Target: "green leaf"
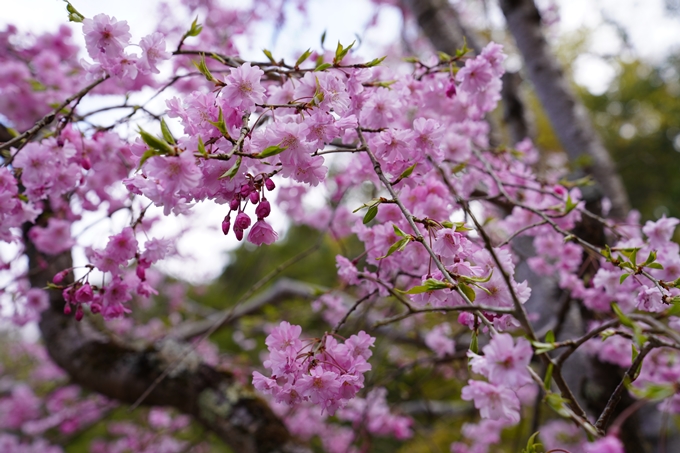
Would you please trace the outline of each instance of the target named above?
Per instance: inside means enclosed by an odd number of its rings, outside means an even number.
[[[469,300],[470,302],[474,302],[476,297],[476,293],[474,291],[471,287],[464,283],[459,283],[458,286],[465,295]]]
[[[201,137],[199,135],[198,140],[198,152],[205,157],[209,156],[208,155],[203,141]]]
[[[535,349],[534,353],[537,355],[543,354],[547,352],[551,351],[555,349],[555,347],[553,343],[543,342],[533,341],[535,342],[531,342],[532,345]]]
[[[168,144],[176,144],[176,142],[169,129],[164,119],[161,119],[161,121],[160,125],[163,137]]]
[[[78,11],[76,9],[68,0],[64,0],[67,5],[68,18],[70,22],[82,23],[85,18],[85,16]]]
[[[564,398],[560,395],[552,392],[547,392],[543,400],[557,413],[563,417],[568,418],[570,417],[570,412],[567,407],[569,400]]]
[[[295,64],[295,66],[296,68],[300,66],[311,54],[311,49],[307,49],[298,59]]]
[[[437,53],[440,61],[443,62],[450,62],[452,59],[451,55],[441,51],[438,51]]]
[[[666,316],[676,316],[680,315],[680,296],[676,296],[671,299],[670,304],[671,302],[671,306],[665,313]]]
[[[379,206],[376,205],[369,207],[363,219],[363,224],[367,224],[376,217],[376,216],[378,212],[378,207]]]
[[[364,65],[367,67],[373,67],[378,65],[387,58],[384,55],[383,57],[374,59]]]
[[[644,264],[642,265],[644,266],[648,265],[656,261],[657,255],[656,251],[654,250],[652,250],[649,254]]]
[[[199,35],[202,31],[203,28],[202,25],[198,24],[198,15],[194,20],[191,25],[191,28],[185,33],[184,37],[195,37]]]
[[[143,141],[152,149],[156,151],[160,154],[174,154],[174,149],[168,143],[153,135],[145,131],[140,127],[139,132]]]
[[[479,348],[477,331],[473,329],[470,345],[470,350],[474,353],[478,353]]]
[[[641,388],[635,387],[630,385],[630,380],[625,384],[629,391],[639,398],[641,398],[653,401],[659,401],[673,396],[676,393],[675,384],[648,384]]]
[[[237,173],[240,167],[242,161],[242,157],[238,155],[238,157],[233,165],[224,173],[217,179],[221,179],[228,178],[230,179],[234,177]]]
[[[393,224],[393,229],[396,235],[400,237],[407,237],[407,234],[400,229],[396,224]]]
[[[545,391],[550,391],[551,386],[551,382],[554,366],[555,365],[551,362],[548,366],[546,370],[546,372],[543,383]]]
[[[646,267],[654,269],[663,269],[663,266],[659,263],[651,263],[647,265],[646,266]]]
[[[143,165],[148,159],[152,157],[161,155],[162,154],[153,149],[147,149],[143,154],[140,160],[138,167],[138,169],[141,169]]]
[[[204,54],[201,54],[201,57],[198,63],[192,60],[192,64],[197,68],[200,73],[204,75],[207,80],[214,83],[219,83],[217,79],[213,76],[207,67]]]
[[[402,172],[398,178],[399,181],[410,176],[416,167],[417,165],[417,163],[415,163]]]
[[[263,158],[272,156],[277,155],[281,153],[287,149],[287,147],[282,147],[279,145],[273,145],[266,148],[256,156],[259,158]]]
[[[622,284],[630,275],[630,273],[624,273],[620,278],[620,284]]]
[[[545,338],[545,342],[548,343],[554,343],[555,341],[555,336],[553,331],[551,330],[550,330],[546,333]]]
[[[458,164],[451,169],[452,174],[456,174],[462,171],[467,167],[467,163],[465,162]]]
[[[401,239],[395,243],[389,248],[387,253],[383,256],[377,258],[377,260],[381,260],[389,256],[397,251],[402,251],[410,241],[411,239],[410,237],[406,237]]]
[[[322,34],[320,40],[322,50],[324,47],[325,42],[327,34],[327,30],[323,30],[325,31]]]
[[[315,72],[319,71],[323,71],[334,66],[330,63],[323,63],[319,65],[314,69]]]
[[[342,45],[338,40],[338,43],[334,60],[334,64],[340,64],[342,60],[347,54],[352,47],[353,47],[356,42],[357,41],[353,41],[348,47],[344,48]]]
[[[600,252],[606,259],[609,263],[612,260],[612,256],[610,247],[607,245],[606,244],[605,248],[600,251]]]
[[[575,203],[572,199],[569,193],[566,201],[565,212],[566,213],[570,213],[574,209],[577,207],[578,203]]]
[[[418,294],[438,290],[450,288],[452,286],[447,282],[446,282],[430,278],[425,281],[422,285],[414,287],[405,292],[405,294]]]
[[[263,49],[263,52],[268,59],[269,59],[272,64],[277,64],[277,63],[274,58],[270,51],[266,49]]]
[[[633,328],[634,324],[632,320],[623,313],[620,308],[616,303],[611,303],[611,307],[614,312],[619,319],[622,325],[627,326],[625,327]]]
[[[223,111],[221,107],[219,107],[219,111],[218,120],[215,122],[208,120],[209,123],[217,128],[220,132],[222,136],[228,139],[230,138],[230,137],[226,123],[223,113]]]
[[[522,453],[540,453],[543,449],[543,445],[539,442],[536,441],[537,435],[538,437],[539,432],[535,432],[528,440],[527,445],[525,449],[523,449]]]
[[[493,272],[493,269],[491,269],[489,275],[485,277],[473,277],[461,275],[462,276],[458,277],[461,281],[468,283],[484,283],[489,281],[492,276]]]

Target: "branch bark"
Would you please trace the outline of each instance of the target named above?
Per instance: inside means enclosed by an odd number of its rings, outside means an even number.
[[[552,53],[542,31],[540,14],[533,0],[501,0],[500,4],[506,19],[508,28],[514,37],[518,48],[523,56],[526,70],[529,77],[557,135],[572,163],[585,162],[584,170],[592,174],[601,187],[602,193],[611,200],[612,205],[611,214],[618,219],[624,219],[631,207],[621,179],[610,156],[592,127],[585,108],[573,92],[558,61]]]
[[[266,402],[239,384],[232,374],[198,362],[194,365],[182,365],[159,382],[155,381],[179,358],[188,345],[175,342],[175,349],[182,352],[173,356],[161,345],[138,349],[112,340],[103,336],[84,321],[78,323],[73,316],[63,315],[64,299],[58,291],[50,291],[50,307],[42,313],[39,324],[45,345],[52,360],[68,374],[74,383],[118,401],[133,404],[149,389],[153,388],[144,399],[143,404],[173,407],[189,415],[213,432],[236,452],[251,453],[301,453],[310,451],[295,441],[282,422],[272,411]],[[41,255],[25,234],[26,252],[29,258],[30,268],[38,270],[29,274],[32,287],[41,288],[59,271],[72,266],[70,250],[55,257]]]

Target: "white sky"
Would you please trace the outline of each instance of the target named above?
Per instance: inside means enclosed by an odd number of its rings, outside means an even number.
[[[636,54],[653,61],[660,61],[671,49],[677,49],[680,44],[680,20],[664,11],[663,0],[559,0],[560,22],[551,34],[570,33],[584,26],[594,30],[589,47],[591,54],[580,56],[575,63],[575,78],[594,92],[605,91],[615,72],[599,55],[620,55],[623,48],[612,26],[603,25],[603,10],[605,15],[617,21],[626,29]],[[258,34],[258,42],[250,43],[253,58],[261,58],[260,48],[269,48],[276,56],[283,55],[292,48],[300,50],[317,45],[322,32],[327,29],[327,43],[332,45],[339,40],[346,44],[355,39],[355,33],[361,35],[363,42],[361,53],[372,58],[371,48],[378,44],[385,44],[399,39],[401,20],[395,9],[385,9],[378,27],[369,36],[364,36],[365,24],[373,8],[366,0],[309,0],[311,21],[304,22],[299,17],[291,22],[278,36],[277,42],[273,43],[271,29]],[[209,205],[195,208],[198,217],[190,219],[171,218],[164,223],[164,230],[169,234],[180,231],[190,223],[203,226],[183,237],[179,250],[187,256],[194,255],[192,262],[176,260],[165,266],[174,275],[197,282],[206,281],[218,275],[226,262],[226,251],[234,247],[236,242],[231,235],[226,239],[218,229],[227,209]],[[3,13],[0,17],[0,30],[8,23],[15,24],[20,30],[38,32],[55,29],[67,20],[64,1],[58,0],[4,0]],[[88,18],[101,12],[129,22],[134,43],[153,30],[155,23],[153,19],[159,0],[72,0],[73,5]],[[100,246],[105,245],[107,235],[106,230],[112,227],[111,223],[103,222],[88,232],[89,240]],[[79,24],[71,24],[76,38],[83,42]],[[283,221],[277,215],[274,221],[275,227],[284,227]],[[498,19],[500,12],[493,7],[490,14]],[[469,7],[474,8],[476,0],[468,0]],[[113,219],[124,223],[127,219]],[[233,0],[234,5],[244,1]],[[540,5],[551,0],[539,1]]]

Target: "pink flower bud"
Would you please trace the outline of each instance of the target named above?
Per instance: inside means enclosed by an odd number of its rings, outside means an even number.
[[[235,235],[237,239],[237,240],[241,241],[243,238],[244,234],[243,230],[239,229],[238,230],[235,226],[234,231]]]
[[[269,215],[271,211],[271,207],[269,201],[265,199],[263,199],[257,207],[255,211],[258,220],[261,219],[265,218]]]
[[[56,274],[53,278],[53,283],[58,284],[62,283],[64,279],[69,271],[69,269],[65,270],[64,270]]]
[[[251,202],[251,203],[256,204],[259,202],[259,193],[258,191],[254,191],[250,193],[249,198]]]
[[[447,86],[445,90],[445,95],[449,98],[453,98],[456,94],[456,86],[455,84],[452,80]]]
[[[240,203],[238,196],[237,196],[230,201],[230,208],[233,212],[234,211],[238,210]]]
[[[91,168],[91,162],[89,158],[87,157],[83,157],[80,162],[81,165],[83,169],[88,170],[92,169]]]
[[[64,314],[69,315],[71,314],[72,310],[70,305],[71,304],[67,302],[64,307]]]
[[[252,187],[248,184],[243,184],[240,189],[240,195],[244,198],[248,197],[249,195],[252,191]]]
[[[250,225],[251,224],[251,220],[249,216],[243,212],[241,212],[236,216],[234,228],[242,231],[247,229]]]
[[[88,303],[92,301],[93,297],[93,292],[91,287],[89,283],[86,283],[78,289],[75,293],[75,298],[76,302],[81,303]]]
[[[272,179],[266,179],[265,182],[265,187],[266,187],[268,191],[270,191],[274,190],[275,186],[275,184]]]
[[[222,231],[224,235],[227,235],[230,229],[230,217],[228,214],[224,219],[221,225]]]
[[[141,265],[138,265],[136,269],[136,275],[139,279],[143,281],[147,279],[145,277],[145,272],[146,268]]]
[[[81,321],[83,317],[83,313],[82,306],[80,305],[78,305],[76,309],[75,317],[76,321]]]
[[[102,306],[98,302],[94,302],[90,305],[90,309],[93,314],[97,314],[101,312]]]

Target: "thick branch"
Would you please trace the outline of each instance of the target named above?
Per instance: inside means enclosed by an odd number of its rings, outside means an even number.
[[[612,202],[612,215],[619,219],[623,219],[629,210],[629,202],[621,179],[616,170],[614,163],[595,132],[584,107],[572,91],[560,65],[550,50],[541,28],[541,18],[533,0],[501,0],[500,4],[506,19],[508,27],[514,37],[518,48],[523,56],[527,73],[559,139],[568,155],[572,163],[582,162],[586,158],[585,170],[592,173],[604,193]]]
[[[173,407],[193,417],[238,452],[251,453],[278,452],[304,452],[309,451],[295,443],[287,429],[264,401],[240,385],[230,373],[193,361],[193,365],[182,361],[189,345],[176,342],[138,349],[107,339],[87,325],[86,321],[79,323],[72,317],[63,314],[64,300],[58,291],[50,291],[50,308],[43,312],[39,323],[45,345],[51,358],[79,385],[125,403],[133,403],[149,389],[153,388],[144,399],[143,404]],[[55,257],[43,257],[26,237],[26,249],[31,268],[40,270],[31,274],[31,286],[41,288],[60,270],[72,266],[70,251]],[[177,367],[166,378],[155,382],[169,367]],[[50,262],[40,269],[40,263]]]

